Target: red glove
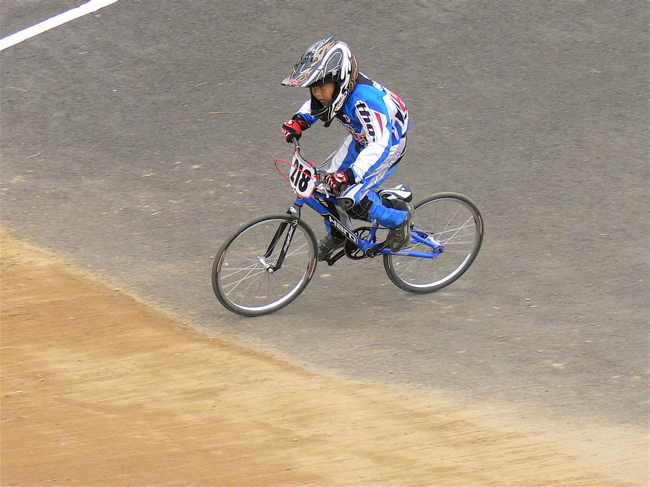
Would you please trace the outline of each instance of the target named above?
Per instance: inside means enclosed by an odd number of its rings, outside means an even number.
[[[330,174],[326,178],[326,182],[330,187],[331,189],[335,190],[339,189],[341,185],[346,184],[351,184],[355,182],[355,177],[353,171],[349,168],[344,171],[337,172]]]
[[[303,131],[310,127],[310,126],[305,120],[298,116],[286,122],[282,126],[285,139],[288,143],[292,142],[294,138],[299,139]]]

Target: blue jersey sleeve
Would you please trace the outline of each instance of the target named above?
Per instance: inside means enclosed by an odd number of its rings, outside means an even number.
[[[304,120],[311,125],[320,119],[319,118],[312,116],[310,112],[311,110],[311,100],[307,100],[301,107],[298,111],[297,114],[301,115],[304,119]]]

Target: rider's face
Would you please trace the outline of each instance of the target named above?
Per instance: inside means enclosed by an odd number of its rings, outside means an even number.
[[[310,87],[313,96],[325,106],[329,105],[333,101],[333,97],[335,88],[335,82],[329,82],[322,85],[315,85]]]

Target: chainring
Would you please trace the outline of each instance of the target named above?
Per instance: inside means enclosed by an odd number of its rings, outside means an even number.
[[[345,255],[349,258],[353,260],[358,260],[362,259],[366,257],[364,253],[354,244],[350,241],[346,240],[344,248]],[[376,243],[376,235],[370,238],[371,227],[360,227],[354,230],[354,231],[359,237],[364,239],[369,240],[373,243]]]

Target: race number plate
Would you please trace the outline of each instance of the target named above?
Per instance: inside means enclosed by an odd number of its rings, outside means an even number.
[[[315,168],[312,164],[300,157],[300,156],[297,152],[292,159],[292,166],[289,178],[293,191],[300,197],[305,198],[309,198],[312,194],[316,185]]]

